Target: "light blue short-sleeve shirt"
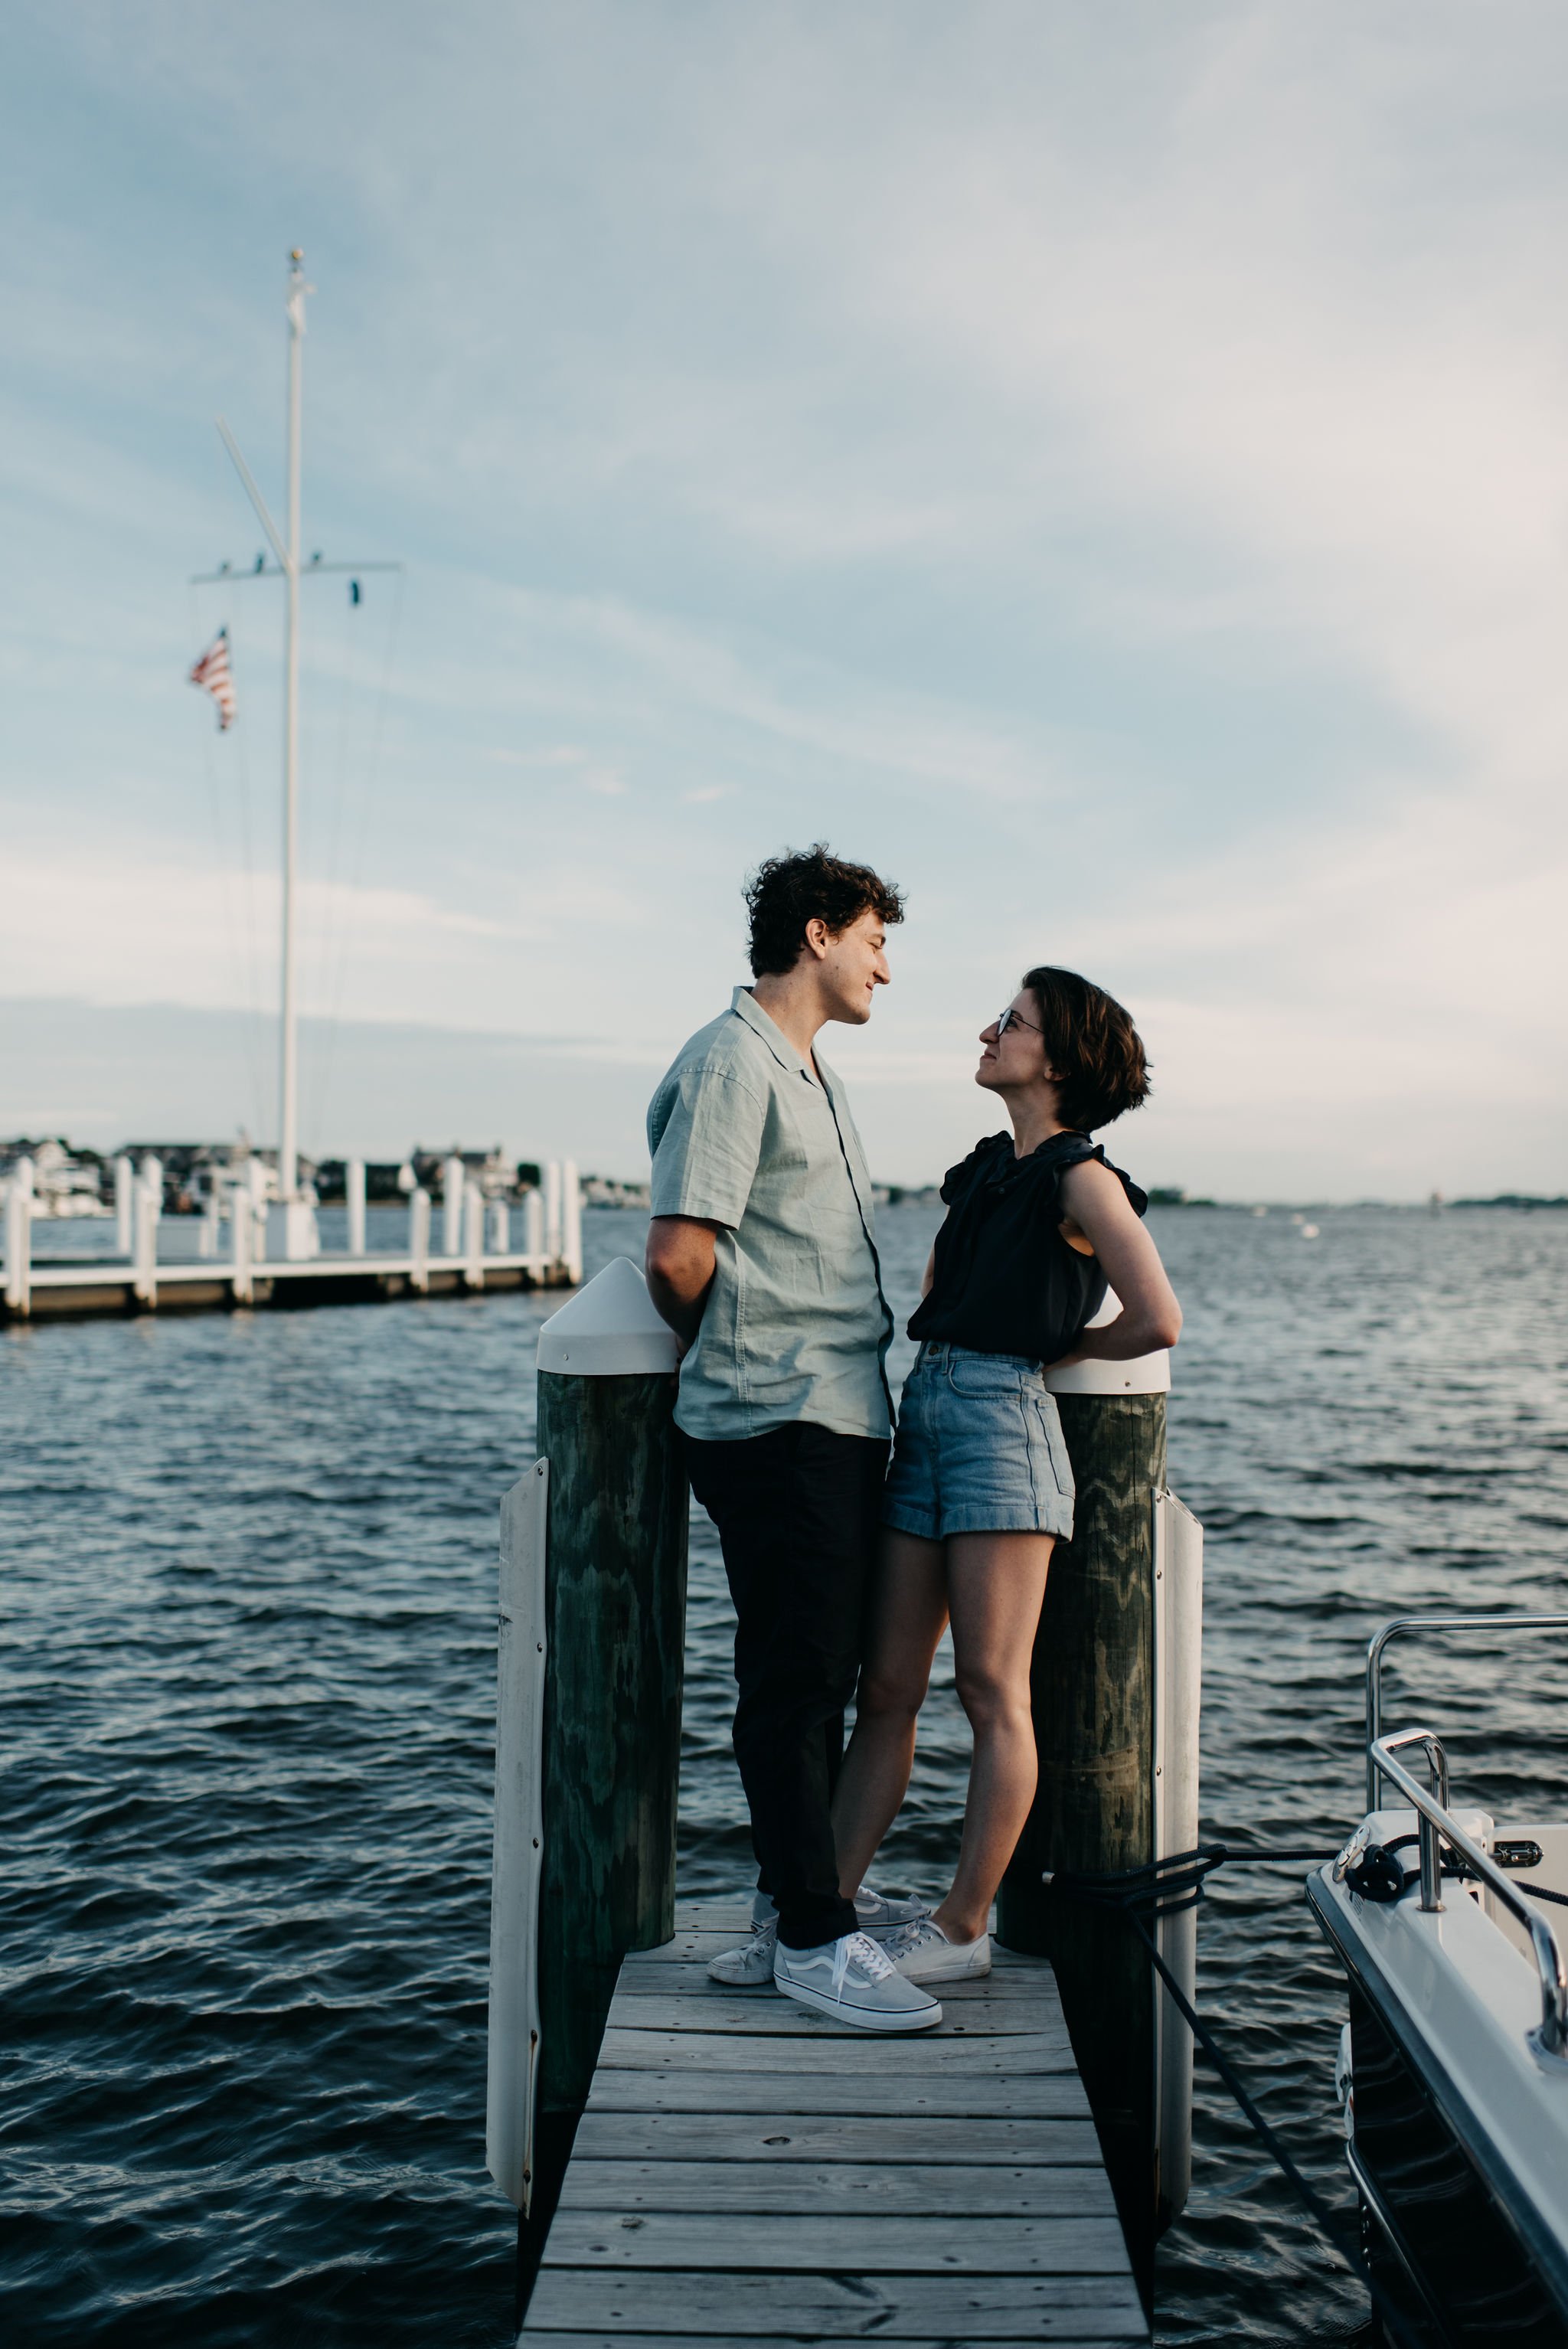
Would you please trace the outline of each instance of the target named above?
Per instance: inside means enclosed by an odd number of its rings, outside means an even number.
[[[744,988],[738,988],[730,1009],[691,1038],[658,1086],[648,1111],[652,1215],[686,1216],[717,1224],[716,1269],[696,1340],[682,1361],[676,1420],[686,1433],[707,1441],[748,1438],[798,1420],[861,1437],[887,1438],[891,1419],[882,1363],[892,1324],[882,1296],[872,1234],[872,1190],[862,1149],[841,1085],[818,1056],[814,1071]]]

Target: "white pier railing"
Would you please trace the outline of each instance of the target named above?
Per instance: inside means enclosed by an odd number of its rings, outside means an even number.
[[[116,1254],[36,1260],[35,1170],[29,1159],[19,1160],[0,1187],[4,1237],[4,1304],[6,1319],[26,1318],[47,1291],[55,1309],[114,1309],[116,1302],[151,1310],[160,1302],[250,1304],[277,1283],[328,1282],[360,1276],[422,1295],[435,1288],[480,1290],[499,1275],[542,1285],[576,1285],[582,1278],[582,1204],[577,1166],[552,1161],[521,1203],[522,1247],[513,1250],[513,1217],[505,1199],[488,1201],[458,1157],[443,1165],[439,1252],[432,1252],[432,1196],[418,1186],[408,1195],[404,1245],[368,1247],[364,1164],[350,1161],[346,1168],[346,1246],[296,1254],[289,1247],[297,1237],[276,1217],[280,1247],[270,1249],[266,1168],[253,1159],[209,1203],[194,1227],[195,1254],[171,1257],[160,1254],[164,1168],[150,1155],[136,1168],[124,1157],[115,1164]],[[223,1223],[229,1227],[226,1257],[222,1248]]]

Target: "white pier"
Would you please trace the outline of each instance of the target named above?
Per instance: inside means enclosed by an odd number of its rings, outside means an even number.
[[[270,1255],[268,1201],[253,1177],[263,1174],[258,1161],[241,1170],[203,1216],[179,1219],[194,1231],[197,1255],[173,1261],[160,1257],[163,1170],[150,1156],[133,1173],[125,1160],[116,1165],[118,1255],[36,1260],[33,1167],[24,1158],[4,1184],[4,1277],[0,1320],[384,1301],[499,1289],[576,1286],[582,1278],[581,1194],[576,1165],[556,1161],[544,1169],[545,1184],[515,1205],[523,1247],[512,1248],[513,1202],[486,1199],[456,1159],[445,1168],[438,1250],[432,1250],[432,1199],[418,1187],[407,1198],[406,1244],[366,1250],[363,1166],[350,1164],[347,1186],[347,1248],[320,1252],[302,1232],[301,1216],[287,1211],[277,1218],[289,1254]],[[219,1253],[225,1223],[229,1247]]]

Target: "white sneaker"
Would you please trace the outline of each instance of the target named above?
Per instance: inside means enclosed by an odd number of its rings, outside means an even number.
[[[929,1913],[926,1904],[913,1899],[882,1895],[863,1885],[854,1900],[859,1930],[873,1939],[884,1941],[923,1920]]]
[[[774,1985],[784,1994],[853,2027],[882,2032],[901,2032],[930,2028],[943,2021],[940,2003],[897,1971],[878,1943],[859,1931],[814,1949],[798,1951],[778,1944],[774,1967]]]
[[[940,1982],[982,1978],[991,1972],[991,1951],[988,1932],[969,1942],[954,1942],[929,1914],[907,1928],[903,1935],[889,1946],[897,1971],[912,1982]]]
[[[774,1959],[777,1941],[777,1913],[769,1913],[765,1919],[754,1919],[750,1939],[743,1945],[722,1952],[709,1961],[707,1971],[711,1979],[727,1986],[748,1989],[771,1986],[774,1977]]]
[[[874,1939],[883,1940],[924,1918],[929,1912],[926,1905],[917,1900],[882,1895],[863,1885],[854,1899],[858,1930]],[[777,1921],[777,1909],[771,1897],[758,1889],[754,1893],[751,1910],[753,1930],[765,1923]]]

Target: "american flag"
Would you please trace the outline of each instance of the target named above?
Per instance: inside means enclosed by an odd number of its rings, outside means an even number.
[[[189,682],[211,694],[218,705],[220,731],[226,730],[235,720],[237,707],[229,658],[228,630],[222,628],[211,644],[194,664],[189,674]]]

